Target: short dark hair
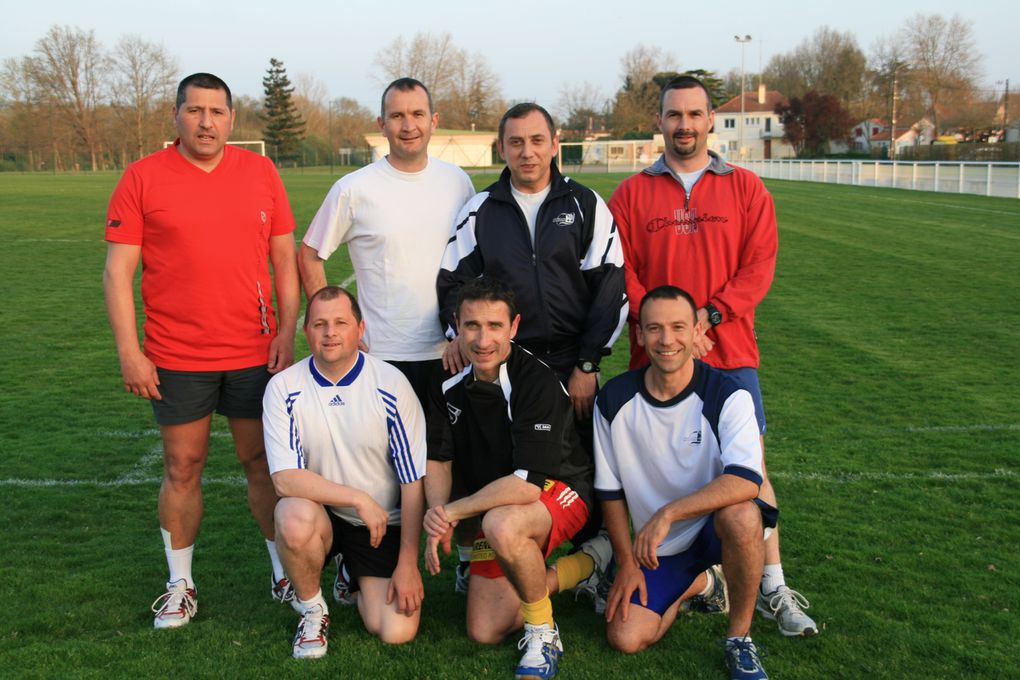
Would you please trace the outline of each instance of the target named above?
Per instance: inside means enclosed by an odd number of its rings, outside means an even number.
[[[700,88],[705,94],[709,112],[714,109],[712,96],[708,89],[702,81],[695,77],[687,75],[682,75],[673,78],[664,85],[660,93],[660,114],[663,110],[665,97],[670,90],[681,89],[689,89]]]
[[[456,307],[459,320],[461,307],[465,302],[472,301],[503,302],[508,306],[511,322],[517,315],[516,297],[512,289],[501,281],[490,276],[483,276],[470,280],[462,286],[458,294]]]
[[[360,307],[354,295],[342,287],[333,285],[321,288],[308,298],[304,318],[304,326],[307,327],[310,320],[310,310],[313,302],[317,300],[329,301],[344,296],[350,301],[352,312],[356,321],[360,323],[362,320],[362,315]]]
[[[391,82],[384,90],[381,97],[380,117],[384,119],[386,115],[385,104],[386,97],[390,90],[396,90],[404,92],[409,92],[420,87],[426,93],[428,102],[429,112],[430,114],[434,112],[432,96],[427,87],[420,81],[416,79],[408,77],[402,77]]]
[[[686,291],[678,287],[671,285],[661,285],[647,292],[640,302],[638,318],[639,326],[642,322],[641,315],[646,304],[651,301],[656,300],[674,300],[685,299],[690,305],[691,309],[694,314],[696,320],[697,312],[697,306],[692,296]]]
[[[545,119],[550,131],[550,137],[554,137],[556,133],[555,129],[555,125],[551,116],[546,109],[534,102],[523,102],[513,106],[504,113],[500,121],[498,131],[498,139],[502,143],[507,121],[511,119],[519,119],[524,117],[534,111],[538,111]]]
[[[230,89],[226,83],[220,78],[212,74],[199,72],[189,75],[180,81],[177,89],[175,105],[178,109],[186,102],[186,90],[188,86],[206,89],[220,90],[225,91],[228,109],[233,110],[232,103],[232,97]]]

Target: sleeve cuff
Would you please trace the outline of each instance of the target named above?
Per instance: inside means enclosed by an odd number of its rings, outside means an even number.
[[[728,465],[723,469],[723,474],[729,474],[744,479],[753,483],[758,486],[761,486],[762,482],[762,476],[755,471],[748,468],[735,465]]]

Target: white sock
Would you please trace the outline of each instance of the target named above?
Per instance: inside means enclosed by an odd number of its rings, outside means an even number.
[[[779,563],[775,564],[767,564],[764,566],[760,589],[763,594],[773,593],[781,586],[785,586],[785,580],[782,565]]]
[[[470,562],[471,560],[473,550],[473,546],[463,546],[459,545],[457,546],[459,561],[462,562]]]
[[[324,613],[328,613],[329,610],[320,588],[314,596],[308,600],[297,599],[299,605],[300,605],[302,613],[317,605],[321,606]]]
[[[265,539],[265,543],[271,560],[274,579],[275,581],[279,581],[287,576],[281,562],[274,540]]]
[[[194,583],[192,575],[192,562],[194,545],[174,550],[172,546],[171,533],[162,528],[161,529],[169,573],[168,584],[184,579],[189,588],[194,588]]]

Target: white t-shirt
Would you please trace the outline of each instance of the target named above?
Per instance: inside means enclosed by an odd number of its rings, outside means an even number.
[[[595,493],[598,500],[626,499],[635,531],[639,531],[660,508],[697,491],[722,474],[733,474],[760,485],[762,481],[762,448],[751,395],[722,371],[697,361],[693,381],[683,392],[667,402],[659,401],[650,395],[644,385],[645,369],[636,369],[610,380],[597,396],[594,417]],[[657,549],[658,556],[678,555],[690,546],[708,519],[706,515],[673,523],[666,537]]]
[[[447,241],[453,232],[458,211],[475,193],[470,180],[460,167],[429,157],[427,167],[419,173],[404,173],[393,168],[385,157],[338,180],[332,187],[311,223],[303,241],[325,260],[343,243],[347,244],[356,276],[358,297],[366,325],[365,341],[371,353],[383,359],[399,361],[417,361],[439,358],[447,343],[440,328],[436,278]]]
[[[420,404],[408,381],[398,369],[383,361],[359,352],[358,359],[350,371],[335,384],[316,370],[311,356],[272,377],[263,400],[263,422],[268,463],[271,474],[286,469],[308,469],[331,481],[365,491],[389,513],[389,525],[400,523],[400,484],[411,483],[424,476],[426,468],[425,420]],[[332,512],[353,524],[364,525],[354,509],[331,507]]]
[[[542,204],[550,192],[551,188],[551,183],[542,190],[536,193],[527,193],[519,191],[511,182],[511,190],[513,197],[525,216],[532,244],[534,248],[536,228],[537,215]]]

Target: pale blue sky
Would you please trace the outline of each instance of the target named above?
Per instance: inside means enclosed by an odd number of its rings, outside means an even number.
[[[892,34],[918,12],[952,15],[956,11],[971,21],[983,59],[984,85],[1010,78],[1012,91],[1020,91],[1020,48],[1017,43],[1020,1],[987,0],[969,5],[939,0],[856,0],[834,4],[788,0],[766,2],[726,1],[690,5],[642,0],[614,2],[541,2],[514,0],[502,4],[453,0],[414,3],[374,0],[209,2],[182,0],[149,6],[133,1],[31,0],[7,7],[0,29],[0,58],[29,55],[36,41],[56,22],[93,30],[105,47],[112,47],[123,34],[133,33],[162,44],[177,58],[182,74],[205,70],[221,75],[236,92],[261,97],[261,80],[271,56],[282,59],[293,79],[300,72],[312,75],[324,83],[330,97],[350,96],[375,110],[380,87],[371,76],[376,52],[399,35],[409,37],[417,31],[450,32],[457,46],[484,54],[493,70],[501,76],[504,96],[511,100],[533,99],[553,108],[563,83],[591,81],[608,97],[620,86],[620,56],[639,44],[658,46],[674,54],[681,69],[704,68],[723,73],[740,66],[741,49],[732,36],[751,34],[755,41],[746,47],[747,70],[757,71],[760,48],[765,64],[774,53],[790,50],[822,25],[853,32],[867,55],[877,37]]]

